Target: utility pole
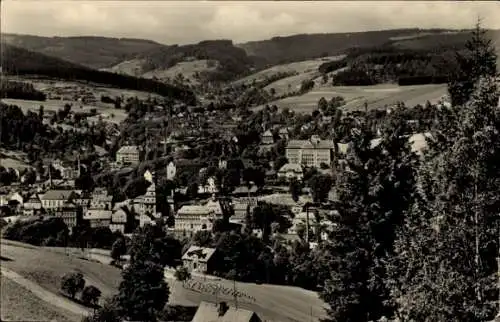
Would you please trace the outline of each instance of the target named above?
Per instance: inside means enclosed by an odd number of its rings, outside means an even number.
[[[237,291],[236,288],[236,281],[237,280],[233,279],[234,294],[235,300],[235,308],[238,309]]]
[[[306,241],[309,246],[309,203],[306,203]]]

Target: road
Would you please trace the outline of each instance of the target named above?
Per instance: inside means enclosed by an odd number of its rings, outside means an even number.
[[[85,316],[90,315],[88,311],[75,303],[59,295],[57,295],[45,289],[39,285],[6,268],[4,267],[0,267],[2,275],[8,278],[22,286],[33,293],[39,298],[47,303],[80,316]]]
[[[195,275],[189,283],[184,284],[172,278],[171,272],[166,271],[166,279],[170,286],[170,295],[169,304],[175,304],[197,306],[201,301],[216,302],[223,300],[232,305],[236,304],[240,307],[255,311],[265,320],[276,322],[317,322],[326,316],[323,303],[315,292],[308,291],[295,287],[235,282],[223,279],[216,279]],[[9,269],[28,279],[36,282],[53,293],[58,293],[60,278],[65,273],[76,269],[82,272],[89,285],[94,285],[103,291],[103,298],[117,293],[119,283],[121,279],[121,271],[111,266],[66,255],[64,249],[51,249],[51,251],[44,247],[27,246],[19,243],[6,243],[2,240],[1,248],[2,256],[8,257],[12,261],[2,263]],[[105,262],[110,262],[103,254],[98,257]],[[234,288],[238,293],[235,304]],[[92,256],[92,260],[97,261],[97,257]]]

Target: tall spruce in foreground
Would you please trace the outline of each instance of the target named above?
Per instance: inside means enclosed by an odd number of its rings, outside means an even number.
[[[123,279],[119,287],[119,293],[116,297],[116,302],[118,309],[119,315],[130,321],[156,321],[158,312],[162,310],[168,301],[169,295],[169,290],[168,286],[164,280],[164,256],[160,248],[163,235],[160,227],[152,226],[145,226],[139,233],[135,234],[132,243],[130,253],[130,264],[122,273]]]
[[[466,42],[464,51],[456,53],[455,57],[457,66],[453,69],[453,73],[448,84],[448,90],[451,100],[452,106],[460,106],[468,102],[480,77],[485,76],[495,77],[497,74],[496,63],[497,57],[496,50],[492,44],[492,41],[486,35],[486,31],[482,28],[479,20],[475,28],[472,32],[471,39]]]
[[[419,171],[420,197],[407,216],[397,242],[397,256],[391,271],[390,287],[398,308],[398,316],[401,321],[487,321],[493,318],[497,310],[497,272],[498,240],[499,236],[498,221],[500,202],[500,113],[498,106],[498,90],[495,78],[485,78],[478,83],[471,99],[458,114],[460,123],[454,143],[450,146],[431,154],[425,165]]]
[[[402,216],[412,202],[414,191],[414,178],[415,156],[411,151],[404,133],[403,122],[396,120],[390,122],[379,144],[373,147],[373,134],[363,125],[361,130],[354,137],[347,161],[349,169],[342,173],[337,187],[340,201],[337,206],[340,216],[337,229],[331,237],[331,242],[325,246],[325,252],[330,252],[329,278],[325,281],[321,296],[330,306],[328,321],[364,321],[377,320],[383,316],[392,316],[393,309],[385,283],[386,275],[386,263],[393,255],[393,245],[396,227],[403,221]]]

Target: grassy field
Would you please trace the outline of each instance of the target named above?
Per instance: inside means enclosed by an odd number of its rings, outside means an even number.
[[[2,275],[1,278],[0,290],[1,296],[0,316],[2,321],[46,321],[77,322],[81,321],[81,317],[41,301],[36,295],[19,284]]]
[[[103,293],[103,297],[115,294],[121,278],[120,271],[114,267],[68,256],[47,250],[42,247],[36,247],[10,241],[2,240],[0,245],[2,256],[11,260],[1,263],[7,268],[27,278],[54,293],[59,293],[60,277],[69,271],[80,271],[85,277],[87,283],[98,287]],[[237,290],[249,296],[238,299],[238,306],[256,311],[266,319],[271,319],[277,322],[287,322],[318,321],[325,316],[324,305],[316,293],[297,288],[271,285],[260,285],[249,283],[236,283],[226,280],[206,280],[195,277],[202,285],[223,287],[225,289],[232,289],[235,285]],[[224,300],[230,303],[234,302],[234,297],[228,294],[221,294],[215,295],[201,288],[187,289],[179,282],[168,280],[170,287],[170,303],[181,305],[197,305],[202,301],[211,301]],[[255,301],[250,299],[255,297]]]
[[[72,104],[72,112],[88,112],[92,109],[95,108],[98,114],[100,114],[103,116],[103,120],[107,122],[119,123],[123,121],[127,117],[127,113],[121,109],[116,109],[112,107],[106,107],[104,104],[88,105],[83,104],[81,108],[79,103],[72,101],[53,100],[39,101],[35,101],[16,99],[2,99],[1,101],[7,104],[12,105],[16,105],[22,109],[24,113],[30,111],[38,113],[40,105],[43,105],[45,111],[57,111],[63,108],[66,103]],[[111,116],[113,113],[113,117],[105,117],[107,116]]]
[[[234,82],[234,84],[250,83],[254,80],[259,81],[274,75],[278,73],[289,72],[295,72],[301,74],[307,74],[313,72],[317,72],[320,65],[328,61],[333,61],[342,59],[344,55],[338,56],[333,56],[316,59],[308,60],[286,64],[278,65],[272,67],[258,72],[251,75],[245,77]]]
[[[309,92],[301,96],[290,97],[270,103],[275,104],[280,108],[288,108],[297,112],[304,113],[310,113],[317,108],[318,100],[322,97],[328,100],[332,97],[338,95],[344,97],[347,103],[342,109],[353,110],[364,109],[364,103],[368,102],[368,109],[384,108],[385,105],[392,105],[399,101],[403,101],[408,106],[414,106],[418,104],[424,104],[428,99],[431,103],[438,101],[441,97],[447,93],[446,85],[429,85],[407,86],[401,87],[396,85],[384,84],[385,85],[365,86],[340,86],[332,87],[334,86],[316,88]],[[263,108],[258,106],[256,109]]]

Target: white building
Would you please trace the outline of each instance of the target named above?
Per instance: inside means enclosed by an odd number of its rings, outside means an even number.
[[[140,152],[138,146],[132,145],[130,146],[124,146],[119,149],[116,154],[116,162],[120,164],[138,164],[140,161]]]
[[[278,178],[280,178],[290,180],[294,178],[300,181],[301,180],[303,179],[303,169],[301,165],[299,164],[295,164],[289,163],[284,165],[279,169],[278,174]]]
[[[286,150],[286,157],[291,164],[299,164],[308,167],[319,167],[323,163],[329,166],[333,160],[334,142],[331,140],[322,140],[317,136],[313,135],[310,140],[290,140],[287,145]]]

